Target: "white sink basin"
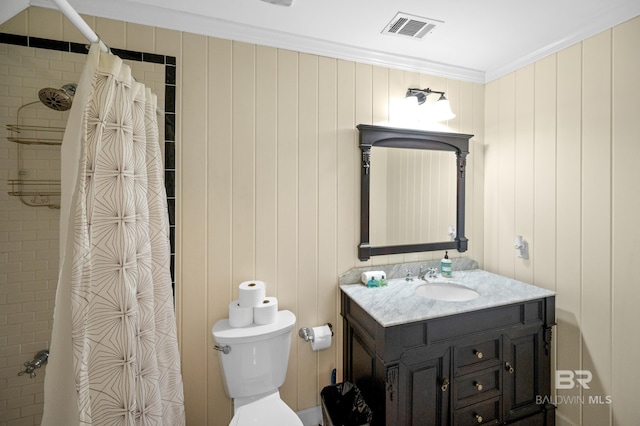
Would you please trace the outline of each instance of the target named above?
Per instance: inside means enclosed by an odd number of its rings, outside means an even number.
[[[479,293],[474,290],[459,284],[450,282],[428,282],[418,286],[414,292],[418,295],[426,298],[444,301],[454,301],[459,302],[472,300],[479,297]]]

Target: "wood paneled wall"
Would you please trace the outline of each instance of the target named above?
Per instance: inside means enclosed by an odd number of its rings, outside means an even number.
[[[637,213],[640,208],[640,188],[634,165],[640,157],[640,82],[640,57],[636,49],[640,36],[640,18],[635,18],[486,85],[485,168],[485,234],[484,267],[489,270],[557,291],[556,368],[563,370],[588,370],[594,375],[588,389],[558,390],[558,420],[560,425],[624,425],[636,423],[637,392],[633,378],[640,376],[640,369],[634,361],[640,357],[640,343],[629,334],[640,321],[640,312],[634,304],[640,299],[640,288],[635,266],[640,258],[640,227],[637,222]],[[530,259],[518,259],[512,243],[518,233],[529,242]]]
[[[332,348],[316,353],[294,334],[287,378],[280,394],[296,411],[318,406],[320,389],[329,384],[332,368],[341,371],[341,322],[338,310],[337,276],[353,267],[417,259],[439,258],[443,253],[376,258],[365,264],[356,259],[359,230],[359,177],[360,157],[355,126],[360,123],[387,123],[390,105],[412,85],[443,87],[455,102],[459,117],[447,124],[450,130],[479,134],[469,159],[471,174],[482,160],[481,137],[483,130],[483,87],[476,84],[432,78],[422,75],[272,48],[184,33],[182,37],[182,54],[179,66],[182,70],[180,176],[178,194],[182,195],[178,210],[179,236],[179,298],[184,366],[188,412],[195,423],[225,424],[232,410],[224,391],[216,353],[211,348],[210,328],[216,320],[226,317],[228,302],[237,297],[237,285],[244,280],[261,279],[267,283],[267,294],[278,297],[280,308],[292,310],[298,318],[297,327],[333,323],[337,332]],[[468,215],[481,207],[481,173],[470,180]],[[481,257],[482,247],[476,234],[482,225],[470,223],[469,235],[474,249],[467,254]]]

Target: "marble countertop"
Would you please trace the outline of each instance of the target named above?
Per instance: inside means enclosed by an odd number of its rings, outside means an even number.
[[[456,314],[510,304],[552,296],[555,292],[502,276],[478,269],[466,270],[454,271],[452,278],[442,278],[439,274],[435,281],[440,282],[447,281],[465,286],[478,292],[480,296],[472,300],[461,302],[452,302],[429,299],[415,294],[415,289],[419,286],[426,283],[421,280],[407,281],[402,278],[389,280],[387,287],[369,288],[361,284],[352,284],[339,286],[351,299],[359,305],[379,323],[384,327],[388,327],[408,323]]]

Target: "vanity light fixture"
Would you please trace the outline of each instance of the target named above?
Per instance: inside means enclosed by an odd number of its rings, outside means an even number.
[[[456,115],[452,112],[449,100],[445,96],[445,92],[431,90],[430,88],[423,89],[409,88],[406,94],[406,98],[415,97],[419,106],[426,102],[427,96],[433,93],[440,94],[439,98],[431,108],[430,114],[430,118],[435,121],[444,121],[455,118]]]

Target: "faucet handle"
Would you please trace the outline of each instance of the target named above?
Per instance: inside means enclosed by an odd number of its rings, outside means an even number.
[[[36,375],[34,369],[38,367],[35,367],[28,361],[24,363],[24,365],[26,368],[18,373],[18,376],[23,376],[21,375],[28,374],[32,379]]]
[[[405,280],[408,281],[413,281],[413,278],[412,273],[410,269],[407,269],[406,271],[406,275]]]
[[[49,355],[49,349],[45,349],[38,352],[34,357],[33,361],[26,361],[24,364],[25,369],[19,372],[17,376],[21,376],[27,373],[33,379],[36,375],[35,370],[39,368],[43,365],[47,363]]]
[[[438,269],[434,267],[429,267],[427,273],[429,278],[435,278],[437,274]]]

